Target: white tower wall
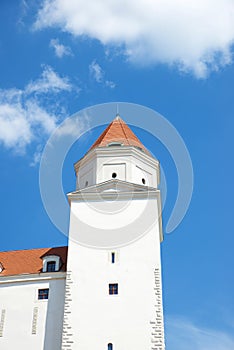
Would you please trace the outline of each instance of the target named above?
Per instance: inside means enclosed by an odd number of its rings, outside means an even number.
[[[103,221],[103,202],[95,202],[96,216],[91,217],[87,209],[87,203],[71,200],[71,211],[68,265],[67,297],[65,303],[65,332],[62,349],[70,349],[85,350],[92,349],[99,350],[108,349],[108,343],[113,343],[113,350],[127,350],[131,349],[138,350],[147,349],[164,350],[163,320],[161,288],[160,237],[160,218],[158,218],[158,198],[152,199],[135,199],[128,212],[122,215],[121,223],[123,226],[116,229],[119,225],[119,214],[113,215],[105,215],[105,221]],[[84,226],[86,236],[92,235],[95,226],[106,230],[110,229],[109,235],[113,234],[111,227],[115,229],[114,235],[121,235],[122,228],[131,222],[131,231],[140,229],[133,223],[136,215],[136,207],[143,208],[150,205],[149,211],[155,214],[154,221],[147,233],[133,243],[117,249],[97,249],[85,247],[76,242],[82,229],[81,222],[77,218],[81,218],[85,221],[90,222],[93,226]],[[118,295],[109,295],[109,283],[118,283]],[[116,208],[116,202],[109,202],[108,206],[111,213],[111,208]],[[143,212],[141,216],[141,221],[148,220],[148,214]],[[113,251],[117,260],[112,264],[110,256]],[[129,205],[128,200],[120,202],[122,207]]]

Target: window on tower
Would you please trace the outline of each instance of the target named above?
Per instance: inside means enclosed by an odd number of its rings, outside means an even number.
[[[112,284],[109,284],[109,295],[117,295],[118,293],[118,284],[116,283]]]
[[[115,252],[112,252],[111,255],[111,262],[114,263],[115,263]]]
[[[107,350],[108,349],[109,350],[113,350],[113,345],[114,344],[110,343],[109,342]]]

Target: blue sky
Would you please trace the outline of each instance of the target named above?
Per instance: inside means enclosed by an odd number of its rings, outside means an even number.
[[[95,1],[90,7],[86,1],[67,2],[58,0],[43,2],[3,0],[0,5],[0,140],[1,250],[7,250],[64,245],[68,240],[51,223],[42,205],[39,186],[39,172],[40,156],[51,133],[65,118],[82,109],[96,104],[119,101],[139,104],[153,109],[160,113],[172,123],[184,140],[190,153],[194,170],[194,191],[190,207],[183,221],[173,233],[165,235],[162,251],[167,350],[234,350],[234,334],[233,227],[233,172],[234,86],[233,44],[234,36],[234,5],[232,0],[181,1],[139,1],[137,7],[132,0],[115,3],[104,1]],[[132,128],[142,141],[159,159],[165,172],[168,186],[168,195],[162,219],[166,225],[176,198],[177,188],[177,176],[174,163],[164,146],[150,135],[138,128]],[[63,177],[64,193],[73,190],[75,186],[73,163],[80,158],[104,128],[100,126],[80,139],[72,148],[64,162]],[[115,117],[110,114],[110,121]]]

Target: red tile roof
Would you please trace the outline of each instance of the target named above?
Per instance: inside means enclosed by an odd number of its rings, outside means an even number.
[[[67,248],[65,245],[64,247],[48,248],[44,248],[25,250],[18,250],[14,251],[0,252],[0,263],[2,267],[3,265],[3,270],[0,274],[0,279],[2,275],[3,276],[7,276],[23,274],[36,274],[42,272],[42,257],[49,255],[59,255],[62,261],[62,265],[60,271],[66,271],[67,255]]]
[[[116,117],[109,125],[90,148],[89,151],[95,148],[100,147],[105,147],[109,144],[113,142],[121,143],[124,146],[133,146],[141,149],[148,154],[150,153],[147,150],[141,142],[125,122],[121,119],[119,115],[116,116]]]

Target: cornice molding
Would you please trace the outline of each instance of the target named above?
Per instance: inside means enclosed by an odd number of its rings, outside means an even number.
[[[48,281],[53,280],[65,279],[66,277],[66,272],[51,272],[53,273],[49,273],[29,274],[24,274],[8,276],[0,276],[0,284],[4,284],[26,282]]]
[[[135,184],[119,180],[115,180],[111,179],[111,180],[79,190],[67,194],[69,202],[73,201],[100,200],[112,200],[133,199],[148,199],[155,198],[161,193],[158,189],[137,184]]]

